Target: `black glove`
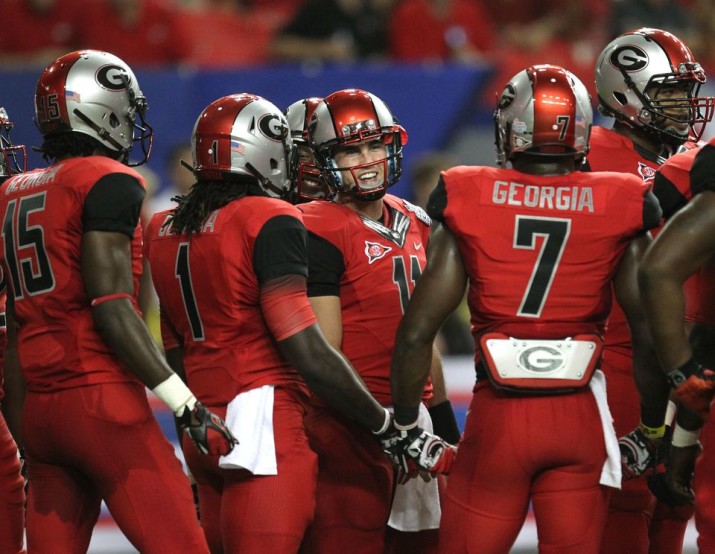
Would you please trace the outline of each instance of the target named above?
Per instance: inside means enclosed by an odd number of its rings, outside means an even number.
[[[685,447],[670,446],[665,472],[656,473],[647,479],[649,489],[658,500],[674,507],[694,504],[695,496],[692,487],[692,482],[696,460],[702,450],[702,446],[698,443]]]
[[[446,400],[436,405],[428,408],[429,413],[433,424],[434,434],[442,438],[451,444],[458,445],[461,435],[450,400]]]
[[[648,438],[639,427],[617,440],[621,455],[621,461],[623,476],[626,480],[636,478],[642,475],[650,468],[655,468],[657,461],[658,442]]]
[[[192,411],[187,406],[183,414],[177,418],[178,425],[191,439],[202,454],[225,455],[229,453],[238,442],[228,429],[222,419],[197,401]]]

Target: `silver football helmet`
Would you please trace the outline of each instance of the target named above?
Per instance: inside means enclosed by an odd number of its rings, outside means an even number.
[[[558,66],[550,65],[535,65],[519,72],[507,84],[499,98],[498,105],[494,115],[498,164],[503,167],[515,154],[526,153],[548,156],[573,155],[577,161],[582,160],[588,152],[590,135],[593,119],[593,112],[588,92],[582,82],[570,72]]]
[[[26,171],[26,149],[24,145],[14,145],[10,138],[10,133],[14,125],[10,120],[4,107],[0,107],[0,183],[12,175]]]
[[[144,120],[147,107],[147,102],[139,87],[136,77],[127,64],[117,57],[109,53],[95,50],[82,50],[67,54],[52,62],[43,72],[37,85],[35,97],[36,124],[44,137],[67,132],[83,133],[95,139],[109,150],[118,153],[118,159],[132,166],[140,165],[148,160],[151,150],[153,130]],[[129,154],[135,143],[140,143],[144,158],[134,163],[129,163]]]
[[[316,108],[323,99],[316,97],[310,97],[293,102],[286,110],[285,113],[291,132],[292,137],[297,149],[297,171],[294,173],[290,201],[295,204],[320,199],[330,199],[332,192],[315,161],[315,154],[308,138],[308,128],[310,120]]]
[[[374,94],[358,89],[346,89],[329,94],[316,108],[309,125],[309,137],[316,153],[316,159],[328,183],[335,191],[348,194],[362,200],[371,200],[383,196],[387,188],[395,184],[400,178],[402,171],[402,148],[408,139],[405,129],[399,124],[386,104]],[[336,147],[342,147],[368,140],[380,139],[385,144],[385,157],[377,161],[349,167],[338,167],[333,156]],[[379,187],[364,188],[359,185],[356,171],[383,163],[385,179]],[[348,188],[345,183],[343,175],[350,171],[356,184]]]
[[[641,129],[656,136],[659,140],[676,145],[686,141],[690,135],[695,141],[701,137],[705,126],[713,117],[714,98],[698,96],[701,85],[706,81],[705,72],[684,43],[671,33],[657,29],[642,28],[622,34],[606,46],[600,55],[596,65],[595,79],[600,111],[632,127]],[[670,88],[673,93],[676,86],[681,91],[677,94],[664,94],[662,90]]]
[[[230,180],[236,176],[249,176],[255,178],[268,195],[277,198],[286,198],[290,190],[295,160],[295,149],[286,118],[274,104],[257,95],[244,93],[226,96],[218,99],[205,108],[197,119],[192,137],[193,170],[199,180]]]

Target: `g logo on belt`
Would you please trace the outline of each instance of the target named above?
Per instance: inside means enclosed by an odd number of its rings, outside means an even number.
[[[533,346],[522,351],[518,357],[518,364],[526,370],[540,373],[551,372],[561,368],[564,364],[565,360],[561,350],[547,346]]]

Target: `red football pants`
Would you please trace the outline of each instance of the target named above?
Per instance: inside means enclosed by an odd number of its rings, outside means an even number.
[[[448,479],[440,532],[440,551],[452,554],[507,554],[524,523],[531,499],[538,531],[540,553],[585,554],[598,552],[607,509],[609,489],[598,484],[606,456],[604,438],[596,403],[590,389],[570,394],[547,396],[520,396],[499,393],[486,382],[477,384],[467,417],[464,434],[454,466]]]
[[[382,553],[385,548],[385,535],[395,483],[395,474],[392,465],[381,449],[380,444],[372,434],[357,423],[347,420],[328,407],[310,405],[306,419],[306,425],[311,446],[318,453],[319,469],[315,516],[301,551],[307,554],[334,554],[348,551],[352,554],[367,554]]]
[[[255,476],[246,470],[222,469],[218,467],[218,456],[202,456],[187,436],[183,438],[183,450],[189,467],[198,485],[201,519],[211,553],[272,554],[296,553],[314,512],[317,471],[317,457],[308,444],[303,420],[305,412],[303,393],[277,388],[274,392],[273,424],[278,474],[267,476]],[[226,408],[212,407],[212,411],[225,418]]]
[[[601,548],[601,554],[618,554],[625,551],[631,554],[668,554],[681,551],[688,522],[693,512],[692,507],[684,507],[675,509],[657,501],[648,488],[646,478],[642,477],[637,479],[623,480],[621,490],[614,489],[610,498],[608,515]],[[634,430],[640,423],[640,400],[632,373],[632,358],[606,350],[603,359],[602,367],[607,379],[607,397],[617,436],[620,437]]]
[[[15,554],[23,552],[24,536],[25,497],[24,492],[24,481],[21,475],[21,467],[16,446],[2,415],[0,413],[0,553],[7,554]]]
[[[99,516],[101,500],[105,501],[118,526],[137,550],[145,554],[174,554],[178,552],[207,553],[208,549],[196,517],[190,486],[171,445],[162,432],[149,407],[144,387],[136,384],[119,383],[90,386],[43,394],[28,392],[25,403],[23,427],[29,474],[27,525],[28,551],[32,554],[79,554],[87,551],[93,527]]]

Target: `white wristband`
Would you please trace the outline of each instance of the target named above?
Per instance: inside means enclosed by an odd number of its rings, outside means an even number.
[[[693,431],[685,430],[676,423],[673,431],[672,440],[672,445],[676,447],[687,447],[698,444],[699,430]]]
[[[192,411],[197,401],[197,400],[190,390],[177,374],[172,374],[170,377],[152,389],[152,392],[170,408],[177,417],[183,415],[186,406]]]
[[[391,415],[390,411],[383,407],[384,413],[385,418],[382,426],[379,430],[375,431],[373,431],[373,434],[378,435],[380,435],[385,432],[388,428],[390,424],[391,419]]]

